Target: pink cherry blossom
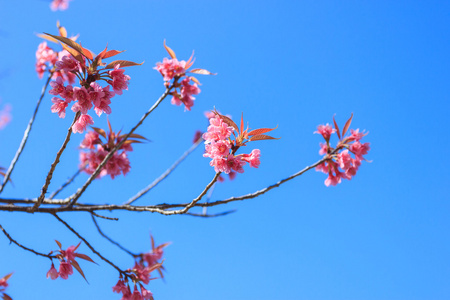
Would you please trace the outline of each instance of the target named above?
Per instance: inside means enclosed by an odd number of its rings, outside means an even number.
[[[84,114],[87,114],[88,110],[92,108],[92,104],[89,93],[88,92],[85,87],[76,87],[72,90],[74,90],[74,94],[73,95],[76,100],[79,100],[71,107],[72,111],[76,112],[80,111]]]
[[[130,76],[126,75],[124,75],[124,69],[120,69],[120,64],[117,64],[114,69],[114,70],[110,71],[109,73],[110,77],[111,75],[112,81],[110,80],[106,81],[112,86],[115,93],[119,95],[122,95],[122,90],[128,90],[128,81],[130,80]]]
[[[65,92],[65,88],[64,83],[61,77],[59,77],[54,81],[50,82],[50,86],[53,88],[50,90],[49,89],[49,93],[53,95],[59,95]]]
[[[88,125],[92,125],[94,124],[93,120],[91,116],[82,114],[74,124],[72,128],[73,133],[83,133]]]
[[[176,59],[170,59],[164,58],[162,63],[158,62],[154,68],[155,69],[160,72],[164,79],[164,81],[168,81],[172,80],[175,76],[179,76],[185,73],[186,62],[184,61],[179,61],[175,58]]]
[[[68,54],[70,55],[64,55],[61,59],[56,62],[56,71],[63,71],[67,72],[74,71],[78,71],[80,67],[80,64],[72,55]]]
[[[71,264],[65,261],[61,261],[63,262],[60,262],[59,271],[59,276],[63,279],[68,279],[68,276],[73,274],[73,268]]]
[[[52,11],[61,10],[65,10],[67,9],[69,5],[69,1],[72,1],[70,0],[53,0],[51,4],[50,3],[50,7]]]
[[[47,44],[44,40],[44,42],[40,43],[36,52],[36,71],[38,74],[39,78],[42,78],[45,71],[52,68],[53,66],[56,62],[58,58],[58,54],[54,50],[47,46]]]
[[[53,97],[52,100],[53,104],[54,103],[51,107],[52,114],[53,113],[58,113],[58,115],[60,118],[64,118],[66,113],[66,109],[68,105],[67,102],[64,101],[56,97]]]
[[[63,98],[69,103],[74,100],[74,94],[73,87],[70,85],[69,85],[65,87],[64,91],[61,92],[60,95]]]
[[[141,285],[140,284],[141,293],[144,300],[153,300],[153,295],[150,291],[146,289]]]
[[[54,266],[53,262],[50,269],[47,273],[47,276],[45,277],[49,278],[49,277],[53,280],[57,279],[59,277],[59,273],[58,272]]]
[[[335,128],[334,130],[328,123],[325,125],[320,125],[316,128],[319,129],[313,133],[316,133],[321,134],[327,142],[330,139],[331,135],[331,134],[336,132]]]
[[[123,279],[119,279],[119,280],[115,286],[113,288],[113,292],[117,293],[121,293],[126,294],[128,292],[128,288],[125,283]]]
[[[252,150],[251,154],[243,154],[241,158],[241,160],[245,161],[249,163],[251,167],[258,168],[260,164],[260,151],[259,149],[255,149],[253,150]]]
[[[98,133],[94,131],[89,131],[85,136],[85,137],[81,143],[80,146],[80,148],[89,149],[93,149],[95,148],[95,144],[100,141]]]

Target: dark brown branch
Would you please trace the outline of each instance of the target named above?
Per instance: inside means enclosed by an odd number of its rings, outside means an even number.
[[[129,205],[133,203],[159,184],[162,181],[167,177],[168,177],[173,170],[191,153],[203,142],[203,138],[199,138],[174,164],[156,179],[149,185],[134,196],[124,203],[124,205]]]
[[[159,105],[169,94],[171,90],[176,83],[175,81],[171,86],[166,89],[166,90],[161,96],[146,113],[142,116],[140,120],[121,141],[109,152],[93,173],[88,179],[84,185],[76,191],[76,193],[69,197],[70,201],[69,207],[73,206],[79,198],[87,188],[98,175],[102,169],[113,155],[125,142],[130,136],[143,122]]]
[[[98,214],[94,212],[91,212],[91,215],[96,216],[96,217],[108,220],[118,221],[119,220],[118,218],[108,217],[101,215]]]
[[[22,245],[12,238],[0,224],[0,230],[4,231],[3,232],[10,241],[11,242],[15,244],[21,248],[25,250],[33,253],[39,256],[42,256],[51,259],[56,258],[56,256],[41,253],[36,251],[32,249]]]
[[[54,217],[63,224],[79,238],[90,248],[90,250],[103,260],[116,269],[121,274],[125,276],[127,276],[127,272],[123,271],[113,263],[109,260],[107,259],[103,256],[91,246],[89,242],[84,238],[74,229],[69,225],[56,214],[53,214]]]
[[[77,112],[73,120],[71,125],[68,129],[68,131],[65,139],[62,146],[61,147],[57,153],[56,157],[54,161],[51,166],[50,171],[49,171],[44,184],[41,190],[41,193],[36,204],[31,208],[30,212],[34,212],[42,203],[45,197],[48,187],[50,184],[54,170],[59,162],[59,160],[67,145],[70,140],[70,139],[72,132],[72,128],[74,124],[79,117],[81,113]]]
[[[127,249],[121,245],[117,242],[113,240],[105,234],[103,232],[99,226],[94,216],[95,215],[92,215],[92,219],[97,229],[101,236],[102,236],[110,242],[118,247],[125,252],[130,255],[134,258],[138,257],[139,255],[132,252]]]
[[[21,142],[17,151],[14,157],[11,162],[9,167],[4,177],[3,183],[2,184],[0,188],[0,193],[1,193],[9,180],[12,172],[20,156],[23,151],[27,141],[39,108],[42,100],[45,95],[46,90],[50,82],[53,75],[53,68],[50,72],[46,82],[42,89],[40,98],[39,99],[37,103],[33,114],[28,124]]]

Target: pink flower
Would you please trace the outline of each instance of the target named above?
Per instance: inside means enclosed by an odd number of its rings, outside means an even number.
[[[72,127],[73,134],[74,133],[83,133],[88,125],[93,125],[94,123],[92,117],[88,115],[82,114],[74,124]]]
[[[259,149],[255,149],[253,150],[252,150],[251,154],[243,154],[241,158],[241,160],[245,161],[249,163],[251,167],[258,168],[260,164],[260,151]]]
[[[197,130],[194,135],[193,140],[193,144],[195,144],[202,136],[202,132],[199,130]]]
[[[64,91],[61,92],[60,95],[63,98],[69,103],[74,100],[74,94],[73,87],[70,85],[69,85],[65,87]]]
[[[349,149],[355,154],[355,156],[360,158],[360,160],[362,160],[362,156],[367,154],[370,149],[369,143],[366,143],[362,144],[358,141],[355,141],[354,143],[350,145]]]
[[[61,10],[65,10],[67,9],[69,5],[69,1],[72,1],[70,0],[53,0],[51,4],[50,3],[50,7],[52,11]]]
[[[181,105],[180,104],[181,101],[185,106],[185,109],[189,111],[193,105],[195,103],[192,101],[196,99],[191,95],[195,95],[200,93],[200,90],[195,82],[192,86],[192,84],[190,84],[190,78],[186,78],[182,80],[181,94],[173,97],[171,104]]]
[[[128,292],[128,288],[125,284],[124,280],[123,279],[119,279],[119,280],[115,286],[113,288],[113,292],[126,294]]]
[[[341,178],[338,176],[336,176],[331,173],[329,173],[329,177],[325,180],[325,184],[327,187],[331,185],[334,186],[335,186],[339,183],[341,182]]]
[[[172,80],[175,76],[179,76],[185,73],[186,62],[184,61],[180,61],[180,62],[176,59],[170,59],[164,58],[162,63],[158,62],[154,68],[155,69],[160,72],[164,79],[164,81],[168,81]]]
[[[322,135],[326,141],[329,141],[331,134],[336,132],[336,130],[332,128],[329,124],[325,124],[327,125],[320,125],[316,128],[319,129],[313,133],[318,133]]]
[[[234,129],[222,120],[219,116],[215,116],[215,117],[209,120],[211,125],[208,128],[207,132],[203,134],[203,139],[207,142],[215,141],[220,140],[224,140],[228,139],[231,135]]]
[[[133,300],[143,300],[143,298],[141,294],[138,290],[136,284],[134,287],[134,290],[132,294],[130,299]]]
[[[49,278],[49,277],[53,280],[57,279],[59,275],[59,274],[55,267],[54,266],[53,262],[49,271],[48,270],[46,277]]]
[[[6,287],[4,288],[8,287],[8,284],[6,279],[5,278],[1,278],[0,281],[0,287]]]
[[[82,114],[87,114],[88,110],[93,107],[92,106],[92,105],[89,94],[85,87],[77,87],[73,88],[73,92],[74,91],[73,95],[76,100],[79,100],[71,107],[72,111],[77,112],[81,110]]]
[[[68,276],[73,274],[73,269],[71,264],[65,261],[61,261],[63,262],[60,262],[59,271],[59,276],[63,279],[68,279]]]
[[[67,72],[74,71],[78,71],[80,67],[80,63],[71,55],[70,54],[68,55],[64,55],[60,60],[56,62],[56,71],[63,71]]]
[[[39,43],[38,49],[36,52],[36,71],[38,74],[39,78],[42,78],[45,71],[50,67],[50,68],[56,63],[58,55],[54,50],[47,46],[47,44],[45,41],[40,44]]]
[[[64,101],[56,97],[53,97],[52,100],[53,104],[54,103],[51,107],[51,111],[54,113],[58,113],[58,115],[60,118],[64,118],[66,113],[66,109],[68,105],[67,102]]]
[[[141,285],[140,286],[141,292],[143,299],[148,300],[153,300],[153,295],[150,291],[146,289]]]
[[[130,80],[130,76],[126,75],[124,75],[124,69],[120,69],[120,64],[117,64],[114,69],[114,70],[110,71],[109,73],[110,77],[111,75],[112,81],[110,80],[106,81],[112,86],[115,93],[119,95],[122,95],[122,90],[128,90],[128,80]]]
[[[245,165],[245,161],[242,161],[240,157],[236,157],[231,154],[227,156],[227,164],[230,168],[239,173],[243,173],[244,171],[243,166]]]
[[[65,88],[64,83],[61,77],[59,77],[54,81],[50,82],[50,86],[53,88],[50,90],[49,89],[49,93],[53,95],[58,95],[64,92],[65,92]]]
[[[344,170],[348,170],[352,165],[352,162],[353,160],[350,155],[348,151],[349,150],[345,150],[343,151],[337,155],[337,161],[339,165],[340,168]]]
[[[75,260],[75,252],[74,252],[76,248],[75,246],[71,246],[65,250],[62,251],[62,253],[65,257],[66,260],[70,262]]]
[[[94,149],[95,148],[95,144],[100,141],[98,132],[93,131],[88,131],[90,132],[86,133],[85,137],[81,143],[80,146],[80,148],[90,149]]]

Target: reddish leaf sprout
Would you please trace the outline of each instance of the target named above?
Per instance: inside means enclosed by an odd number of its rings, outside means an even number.
[[[106,156],[125,136],[120,131],[117,133],[113,132],[109,121],[108,119],[109,132],[107,133],[101,128],[92,127],[93,131],[88,131],[80,145],[80,149],[88,150],[89,152],[80,151],[80,167],[83,168],[86,173],[93,174],[96,169]],[[141,140],[148,140],[144,137],[137,134],[131,134],[130,136],[114,154],[108,162],[103,168],[97,178],[102,177],[106,175],[110,175],[112,179],[121,174],[126,175],[131,168],[127,153],[133,151],[132,144],[135,143],[141,143]],[[101,138],[105,140],[103,142]]]
[[[333,117],[335,129],[328,124],[324,125],[319,125],[314,133],[321,134],[325,140],[326,144],[320,143],[319,155],[325,155],[326,160],[321,164],[316,167],[316,171],[320,171],[328,175],[328,178],[324,181],[326,186],[334,186],[341,183],[341,179],[346,179],[351,180],[356,173],[363,160],[367,160],[363,156],[367,154],[370,149],[369,143],[361,143],[360,140],[369,133],[359,132],[359,129],[354,130],[350,128],[350,134],[346,138],[345,136],[351,124],[353,114],[347,121],[341,133]],[[330,145],[330,137],[335,132],[339,139],[337,146],[333,149]],[[354,158],[350,155],[353,154]]]
[[[165,86],[168,87],[171,85],[171,81],[173,80],[174,91],[169,93],[173,96],[171,102],[171,103],[178,106],[185,104],[185,110],[190,111],[195,99],[196,98],[192,96],[200,93],[199,85],[201,85],[199,81],[194,77],[185,75],[188,73],[207,75],[216,75],[204,69],[193,69],[189,71],[187,70],[193,65],[195,58],[193,61],[193,54],[187,62],[183,60],[178,62],[174,51],[166,45],[164,40],[164,47],[172,59],[164,58],[162,63],[158,62],[154,68],[161,73],[165,82]]]
[[[0,295],[2,299],[7,300],[12,300],[12,299],[9,295],[4,292],[8,286],[7,280],[11,277],[13,273],[11,273],[1,278],[0,279]]]
[[[153,300],[153,294],[142,285],[144,284],[148,284],[151,280],[158,279],[150,277],[152,272],[157,271],[162,279],[163,277],[162,269],[164,270],[162,263],[163,249],[171,243],[165,243],[156,247],[152,235],[151,238],[152,248],[151,252],[139,254],[135,256],[135,264],[133,268],[125,271],[129,274],[124,278],[121,273],[118,281],[114,287],[113,285],[112,291],[123,295],[121,299],[128,300],[140,299]],[[130,278],[134,286],[133,293],[131,290],[129,280]]]
[[[51,278],[53,281],[59,277],[64,280],[68,279],[69,276],[73,274],[73,268],[75,268],[82,276],[86,281],[84,273],[75,258],[79,258],[95,263],[90,257],[84,254],[74,252],[78,249],[79,245],[80,247],[81,242],[76,246],[71,246],[65,250],[62,250],[62,246],[59,241],[55,240],[55,241],[60,249],[56,251],[60,253],[55,256],[60,260],[59,271],[55,268],[52,260],[51,268],[47,273],[47,278]]]

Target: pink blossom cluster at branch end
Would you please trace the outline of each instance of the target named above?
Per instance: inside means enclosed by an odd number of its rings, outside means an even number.
[[[64,10],[68,9],[69,4],[70,3],[68,2],[72,0],[52,0],[50,7],[52,11],[60,10]]]
[[[164,277],[162,271],[164,268],[162,265],[163,260],[162,258],[164,253],[163,249],[171,243],[165,243],[156,247],[152,236],[151,235],[152,249],[149,253],[142,253],[134,257],[136,258],[134,268],[126,270],[127,274],[125,278],[121,274],[119,279],[115,286],[113,286],[113,292],[122,293],[122,297],[121,300],[153,300],[153,294],[145,288],[143,284],[147,285],[151,280],[158,279],[151,276],[151,272],[157,271],[162,279]],[[131,280],[134,285],[133,292],[131,290],[129,280]]]
[[[56,256],[60,263],[58,271],[55,267],[53,261],[52,262],[50,270],[47,273],[47,278],[51,278],[53,281],[59,277],[64,280],[68,279],[69,276],[73,274],[73,268],[75,268],[82,276],[86,281],[85,276],[81,268],[75,258],[79,258],[95,263],[90,257],[84,254],[74,252],[78,249],[79,245],[80,247],[81,242],[76,246],[71,246],[65,250],[62,250],[61,242],[55,240],[60,249],[56,251],[60,252]]]
[[[334,118],[333,119],[335,128],[334,128],[328,124],[324,125],[319,125],[314,133],[321,134],[327,143],[320,143],[319,155],[325,155],[326,160],[321,164],[316,167],[316,170],[328,174],[325,184],[327,186],[334,186],[341,183],[342,179],[346,179],[351,180],[353,176],[355,176],[363,160],[367,160],[364,157],[370,149],[370,143],[361,143],[361,139],[368,133],[359,132],[359,129],[354,130],[350,128],[350,135],[346,136],[344,135],[348,132],[353,116],[353,114],[347,121],[341,133]],[[330,139],[333,134],[336,134],[339,140],[337,146],[334,148],[330,146]]]
[[[7,281],[11,277],[13,273],[11,273],[1,278],[0,279],[0,297],[5,300],[12,300],[12,299],[9,295],[5,293],[5,291],[8,286],[9,285]]]
[[[108,119],[109,132],[107,133],[101,128],[92,127],[94,131],[88,131],[80,145],[80,168],[84,168],[84,171],[89,174],[93,174],[98,166],[113,148],[124,138],[125,134],[117,133],[113,132]],[[130,163],[128,157],[128,152],[134,151],[131,144],[141,142],[138,140],[146,140],[146,138],[137,134],[132,134],[113,155],[101,171],[97,178],[100,178],[106,175],[110,175],[112,179],[121,174],[126,175],[130,170]]]
[[[209,119],[210,125],[207,130],[203,135],[205,142],[205,152],[202,156],[212,158],[210,165],[215,168],[216,173],[221,172],[228,174],[233,171],[240,173],[244,172],[243,166],[248,162],[251,167],[258,168],[260,164],[260,149],[255,149],[248,154],[236,154],[237,150],[242,146],[246,146],[248,142],[260,140],[276,139],[264,134],[276,128],[262,128],[249,131],[249,129],[244,130],[244,122],[241,116],[241,121],[240,128],[228,117],[220,114],[215,110],[215,116]],[[230,138],[233,133],[234,139]]]
[[[66,114],[66,109],[71,102],[75,101],[70,110],[80,114],[72,128],[73,133],[83,133],[88,125],[94,124],[93,118],[87,112],[93,107],[95,112],[100,117],[103,113],[110,114],[111,110],[110,106],[112,98],[116,95],[122,95],[123,90],[128,90],[128,83],[130,76],[124,74],[124,67],[140,65],[142,64],[129,61],[119,60],[106,64],[102,60],[115,56],[123,51],[105,49],[96,56],[89,50],[76,43],[74,38],[72,39],[67,38],[67,33],[64,27],[59,27],[60,36],[48,34],[38,35],[51,41],[56,41],[62,44],[65,52],[65,56],[55,58],[55,52],[46,46],[40,47],[37,54],[40,74],[47,68],[53,67],[57,76],[55,80],[49,83],[52,88],[49,93],[57,97],[52,98],[53,105],[51,107],[51,111],[58,114],[59,118],[64,118]],[[69,81],[71,77],[79,79],[80,86],[72,86],[73,82]],[[107,86],[102,86],[98,83],[102,81],[106,82]],[[64,85],[68,78],[69,85]]]
[[[197,69],[187,70],[194,64],[193,55],[192,55],[187,62],[183,60],[179,61],[176,57],[175,52],[164,43],[164,47],[172,59],[164,58],[162,63],[158,62],[154,68],[162,75],[165,82],[165,86],[168,87],[171,85],[171,80],[175,91],[170,92],[170,95],[172,95],[171,104],[179,106],[184,103],[185,109],[189,111],[194,104],[195,97],[192,96],[201,93],[199,88],[200,82],[195,77],[186,75],[187,73],[207,75],[216,75],[204,69]]]

